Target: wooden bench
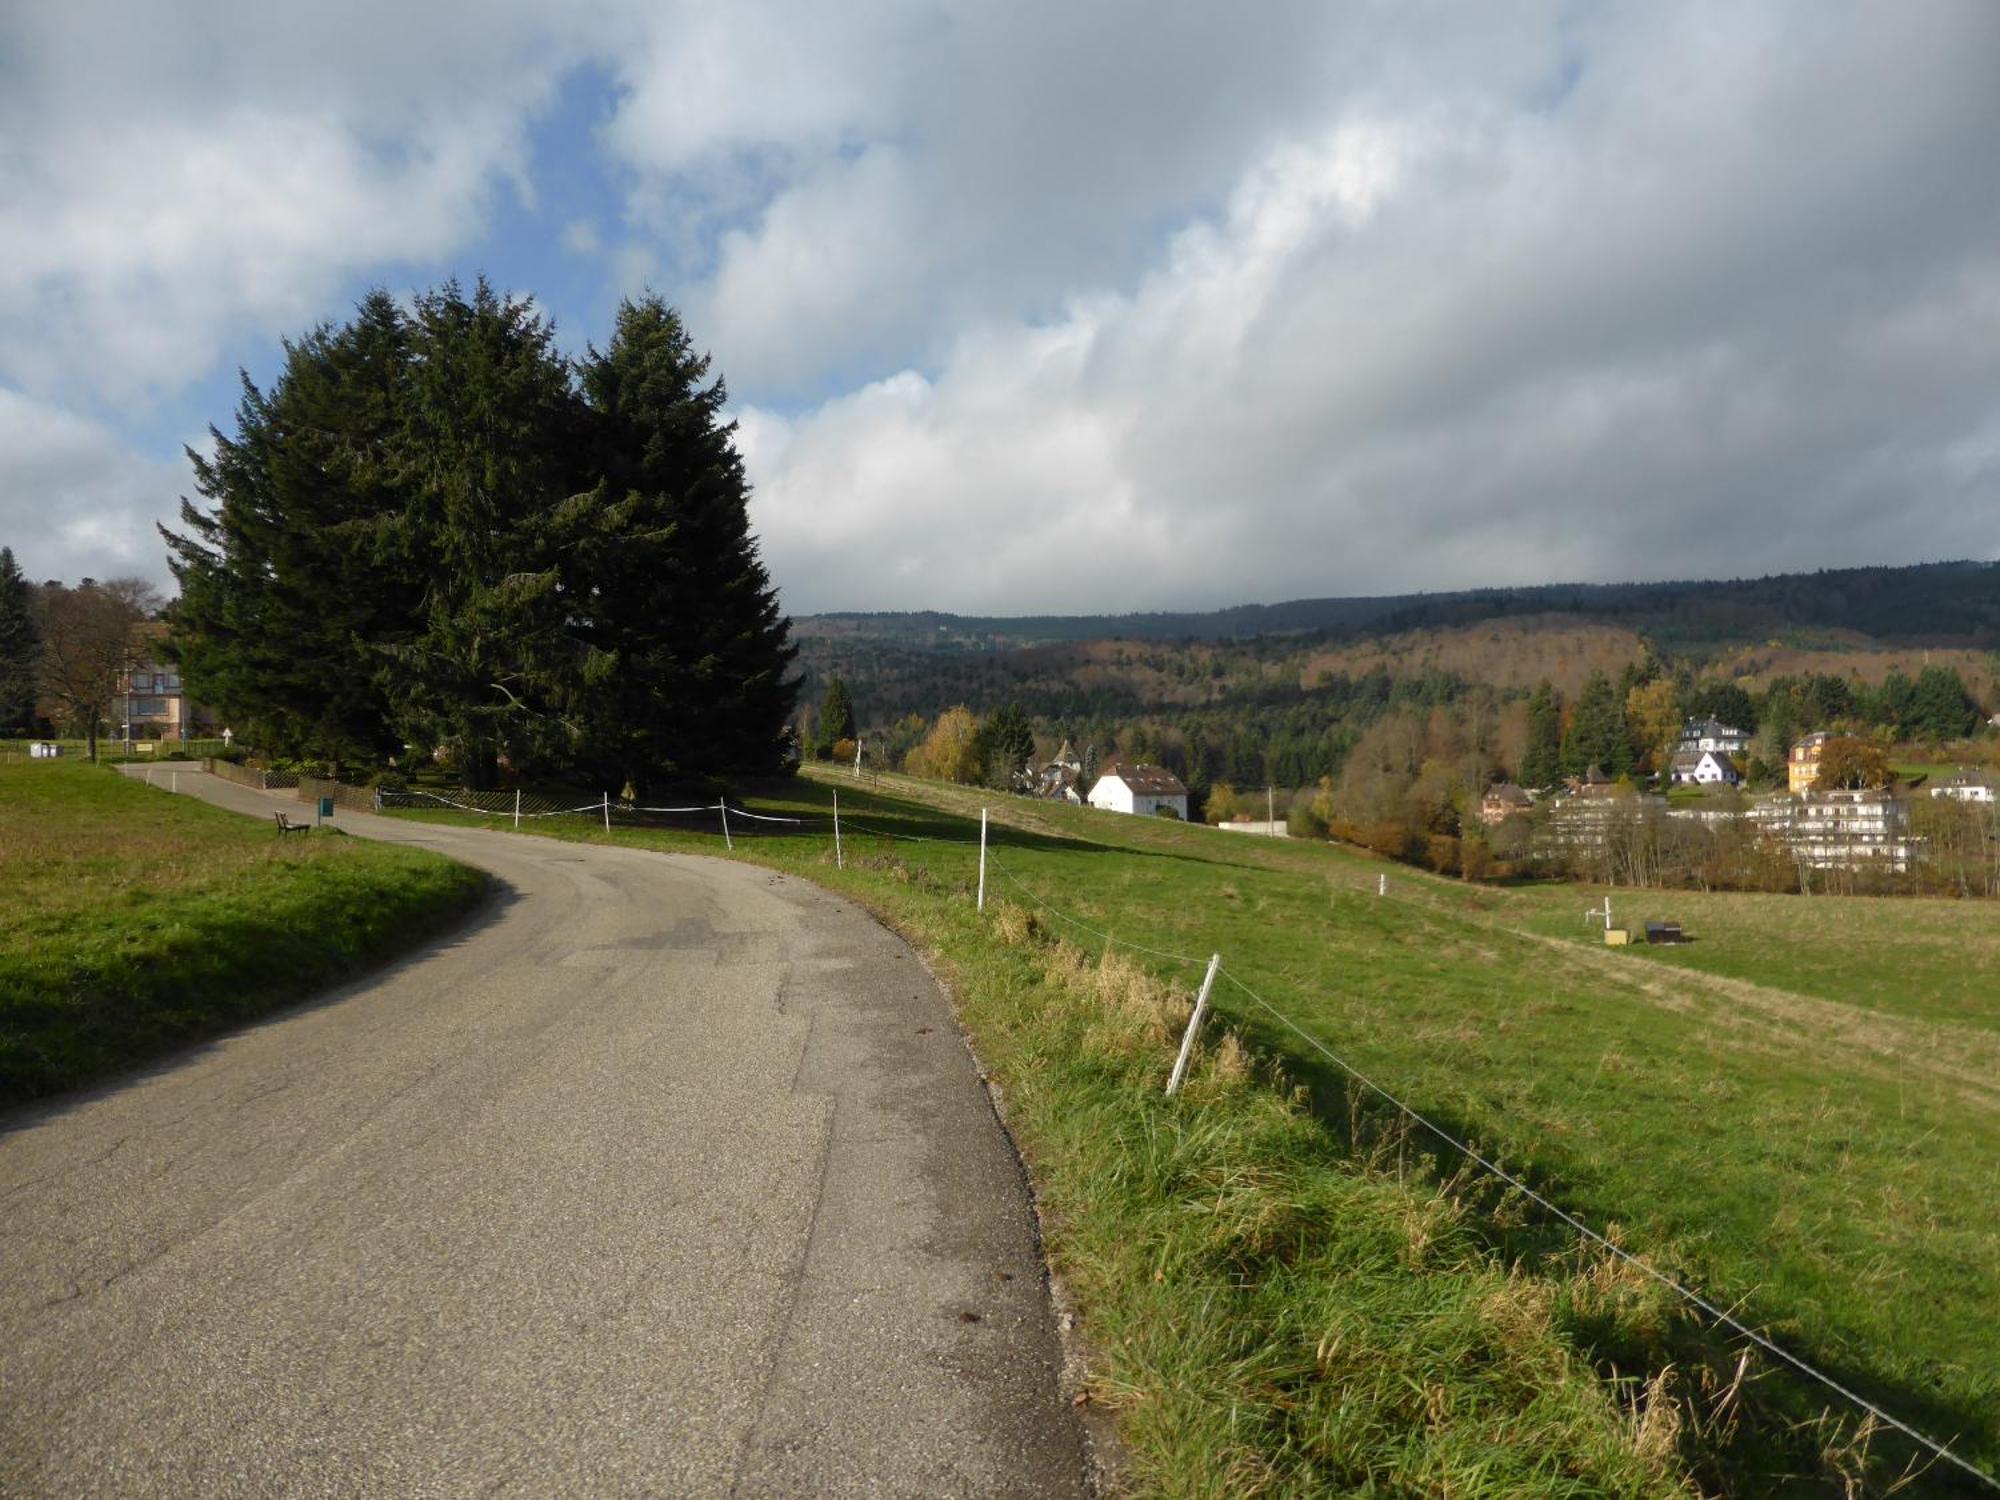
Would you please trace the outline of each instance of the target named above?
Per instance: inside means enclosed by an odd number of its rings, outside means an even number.
[[[280,836],[292,833],[305,833],[311,831],[311,825],[303,822],[293,822],[284,811],[280,810],[273,813]]]

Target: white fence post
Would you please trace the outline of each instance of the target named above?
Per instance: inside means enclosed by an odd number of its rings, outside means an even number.
[[[1387,880],[1386,873],[1380,873],[1378,876],[1378,896],[1386,896],[1387,892]]]
[[[1170,1097],[1178,1090],[1183,1078],[1197,1034],[1204,1018],[1211,988],[1220,966],[1221,959],[1218,952],[1212,956],[1198,996],[1197,1003],[1187,1028],[1166,1092]]]
[[[844,857],[842,846],[839,817],[838,790],[834,789],[832,793],[833,817],[833,830],[836,849],[836,861],[837,869],[844,869]]]
[[[610,830],[609,809],[609,796],[607,791],[603,798],[602,811],[604,830],[608,835]]]
[[[724,834],[726,849],[733,851],[733,842],[730,835],[727,813],[726,795],[718,804],[721,817],[722,830]]]
[[[982,806],[981,821],[979,870],[976,910],[983,912],[986,883],[988,810]]]
[[[513,819],[513,826],[515,831],[519,830],[521,815],[521,789],[517,787],[516,792]]]

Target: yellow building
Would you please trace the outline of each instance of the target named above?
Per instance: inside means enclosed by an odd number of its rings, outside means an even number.
[[[1825,745],[1831,736],[1825,731],[1816,731],[1804,737],[1792,746],[1788,762],[1788,790],[1795,795],[1812,789],[1818,774],[1821,755]]]
[[[133,662],[121,673],[112,709],[120,739],[181,741],[213,730],[214,714],[192,702],[185,694],[177,667],[164,660],[159,646],[166,633],[166,625],[149,621],[134,630]]]

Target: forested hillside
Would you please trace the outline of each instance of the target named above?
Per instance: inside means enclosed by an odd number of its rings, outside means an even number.
[[[1199,612],[1013,617],[963,616],[940,612],[823,614],[796,622],[801,638],[881,643],[924,650],[973,649],[1107,638],[1138,640],[1218,639],[1315,632],[1376,634],[1475,622],[1496,617],[1553,613],[1616,620],[1691,640],[1725,640],[1795,629],[1846,630],[1896,642],[1990,646],[2000,640],[2000,563],[1961,560],[1906,567],[1861,568],[1738,580],[1608,584],[1562,584],[1411,595],[1312,599]]]
[[[1975,758],[1987,750],[1967,740],[2000,705],[2000,564],[1950,563],[1714,583],[1554,587],[1417,598],[1309,601],[1210,614],[1007,621],[932,615],[815,617],[796,623],[808,706],[838,677],[868,759],[900,768],[952,707],[964,706],[974,722],[1018,707],[1045,753],[1066,738],[1080,751],[1158,761],[1186,778],[1199,806],[1214,787],[1278,787],[1349,822],[1396,823],[1416,834],[1458,833],[1469,798],[1502,777],[1538,784],[1589,767],[1641,779],[1663,772],[1683,716],[1710,712],[1758,736],[1743,768],[1754,786],[1775,782],[1791,741],[1814,728],[1840,728],[1932,756],[1955,744]],[[972,757],[975,775],[1004,785],[1014,770]],[[820,743],[807,706],[802,743]],[[1296,627],[1241,633],[1274,620]]]

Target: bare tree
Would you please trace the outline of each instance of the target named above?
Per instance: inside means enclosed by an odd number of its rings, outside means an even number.
[[[99,728],[117,694],[120,678],[142,648],[135,628],[160,608],[159,593],[142,580],[127,578],[102,582],[86,579],[74,589],[51,583],[37,592],[37,621],[42,644],[38,681],[48,717],[65,720],[82,731],[92,760],[96,760]]]

